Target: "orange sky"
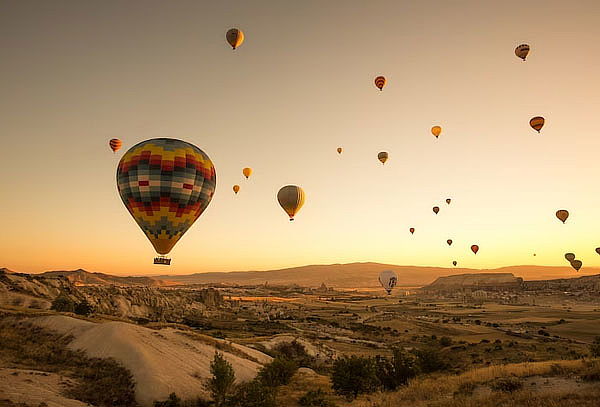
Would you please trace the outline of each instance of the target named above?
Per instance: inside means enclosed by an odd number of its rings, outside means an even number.
[[[465,267],[492,267],[515,264],[565,265],[564,251],[574,251],[586,266],[600,266],[600,258],[593,249],[600,245],[600,192],[597,186],[600,144],[594,124],[600,109],[600,27],[597,23],[600,7],[598,1],[408,1],[229,1],[225,2],[95,1],[4,1],[0,6],[0,131],[4,153],[0,162],[1,219],[0,265],[23,272],[79,268],[118,274],[182,273],[276,268],[308,264],[363,261],[448,267],[453,259]],[[124,207],[115,188],[115,169],[121,154],[137,142],[154,137],[176,137],[197,145],[211,157],[217,170],[217,190],[211,205],[171,252],[172,267],[152,266],[153,249]],[[289,183],[303,186],[308,200],[292,224],[275,200],[278,188]],[[234,52],[223,39],[230,26],[244,29],[247,41]],[[515,57],[513,49],[524,41],[533,47],[526,63]],[[540,136],[529,127],[528,119],[541,114],[547,120]],[[106,144],[114,136],[123,139],[124,148],[114,156]],[[382,93],[373,86],[373,77],[383,74],[389,81]],[[553,216],[560,207],[572,212],[565,226]],[[376,160],[377,152],[386,150],[391,157],[384,167]],[[254,167],[254,175],[247,182],[240,172],[244,166]],[[444,127],[438,141],[429,132],[432,125]],[[476,257],[468,249],[474,242],[482,247]],[[231,185],[241,184],[240,194],[234,197]],[[442,208],[436,217],[430,209],[436,204]]]

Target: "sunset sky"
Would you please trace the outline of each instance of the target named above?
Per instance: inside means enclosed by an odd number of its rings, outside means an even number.
[[[303,265],[362,261],[450,267],[453,259],[464,267],[482,268],[528,264],[568,266],[563,253],[573,251],[585,266],[600,266],[600,257],[593,250],[600,245],[600,141],[596,123],[600,118],[600,3],[596,1],[199,1],[54,1],[0,0],[0,134],[3,148],[0,163],[0,266],[24,272],[80,268],[114,274],[147,274],[270,269]],[[135,143],[154,137],[178,138],[195,144],[209,155],[217,170],[217,191],[207,210],[173,249],[171,268],[152,265],[153,248],[125,208],[116,190],[115,175],[118,159]],[[286,184],[300,185],[306,193],[306,203],[292,223],[276,202],[277,189]],[[224,35],[233,26],[245,31],[245,43],[233,52]],[[526,63],[514,56],[514,48],[523,42],[532,45]],[[531,116],[547,118],[540,135],[528,126]],[[124,147],[115,155],[108,148],[109,138],[122,138]],[[555,210],[565,208],[572,213],[565,226],[554,217]],[[388,82],[382,93],[372,85],[376,75],[386,75]],[[433,125],[442,125],[443,133],[437,141],[429,131]],[[388,151],[390,158],[384,167],[377,159],[378,151]],[[241,171],[247,165],[255,171],[247,181]],[[476,257],[468,248],[474,243],[481,247]],[[231,190],[233,183],[242,186],[237,197]],[[442,208],[437,216],[431,211],[434,204]]]

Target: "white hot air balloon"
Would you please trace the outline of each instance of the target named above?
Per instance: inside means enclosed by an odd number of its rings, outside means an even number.
[[[397,280],[397,276],[395,272],[390,270],[385,270],[380,273],[379,278],[379,282],[390,296],[392,289],[396,286]]]

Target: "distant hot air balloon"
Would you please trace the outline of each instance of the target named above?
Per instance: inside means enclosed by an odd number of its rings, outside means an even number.
[[[343,150],[343,148],[339,147],[337,149],[338,154],[341,154]]]
[[[182,236],[198,218],[208,206],[214,194],[216,183],[216,171],[209,157],[197,147],[184,141],[166,138],[158,138],[144,141],[130,148],[123,156],[118,165],[116,176],[118,191],[125,206],[153,245],[158,254],[167,255]],[[155,258],[155,264],[169,264],[171,259]]]
[[[473,245],[471,246],[471,250],[474,254],[478,254],[477,253],[479,250],[479,246],[477,245]]]
[[[434,206],[432,209],[435,214],[439,214],[438,213],[440,209],[438,206]]]
[[[566,253],[564,256],[567,261],[572,262],[576,257],[574,253]]]
[[[386,152],[379,152],[377,158],[378,156],[378,160],[383,164],[388,160],[388,153]]]
[[[253,171],[252,168],[246,167],[247,168],[243,168],[243,174],[246,178],[247,180],[250,177]]]
[[[239,192],[240,188],[240,186],[236,184],[236,185],[233,186],[233,190],[236,195]]]
[[[596,253],[600,255],[600,247],[598,247],[595,249]]]
[[[569,212],[567,210],[561,209],[556,212],[556,217],[563,222],[563,224],[565,223],[569,216]]]
[[[457,266],[457,261],[454,261],[452,262],[453,266]]]
[[[448,199],[447,197],[446,202],[448,205],[451,203],[451,199],[449,198]]]
[[[536,253],[533,253],[534,258],[536,255]]]
[[[383,76],[377,76],[374,81],[375,86],[381,91],[386,84],[386,78]]]
[[[431,133],[437,138],[439,137],[442,131],[442,128],[439,126],[433,126],[431,129]]]
[[[410,233],[413,234],[414,234],[415,230],[415,228],[411,228],[413,227],[409,228]]]
[[[528,44],[522,44],[518,46],[517,46],[515,50],[515,55],[525,61],[528,54],[530,50],[530,48]]]
[[[114,138],[109,141],[109,145],[113,152],[116,153],[122,146],[122,142],[121,140],[117,138]]]
[[[571,266],[577,271],[579,271],[582,266],[582,261],[578,260],[574,260],[571,262]]]
[[[385,270],[380,273],[379,277],[379,281],[380,283],[386,291],[388,295],[390,295],[393,288],[396,286],[397,282],[397,276],[395,272],[390,270]]]
[[[531,127],[539,133],[540,133],[541,130],[545,123],[545,119],[544,118],[540,116],[536,116],[531,119],[530,122],[529,121]]]
[[[451,246],[453,242],[452,239],[448,239],[447,242],[448,245]]]
[[[302,188],[292,185],[288,185],[281,188],[277,194],[277,198],[280,205],[289,216],[291,222],[296,214],[299,211],[303,205],[305,200],[305,194]]]
[[[233,50],[234,50],[241,45],[244,41],[244,33],[240,30],[236,28],[232,28],[227,31],[226,35],[226,39],[228,43],[232,46]]]

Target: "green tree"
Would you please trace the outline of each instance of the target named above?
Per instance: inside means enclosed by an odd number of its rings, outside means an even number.
[[[238,385],[233,395],[230,399],[227,405],[229,407],[277,407],[274,390],[270,387],[266,386],[258,380],[254,380],[252,381]]]
[[[55,298],[51,305],[51,309],[61,312],[74,312],[75,308],[75,302],[65,294],[61,294]]]
[[[593,342],[590,346],[590,352],[593,358],[594,357],[600,357],[600,336],[596,336]]]
[[[215,351],[213,361],[211,362],[210,369],[212,376],[208,381],[207,387],[217,407],[225,405],[227,398],[231,393],[233,389],[235,380],[235,373],[231,364],[225,360],[222,354]]]
[[[281,358],[275,358],[272,362],[264,366],[258,373],[258,379],[266,386],[271,387],[275,387],[288,384],[295,373],[298,369],[298,365],[292,360]]]
[[[332,387],[336,393],[344,396],[350,400],[355,398],[360,394],[374,392],[381,385],[377,375],[375,359],[354,356],[341,358],[336,360],[333,365],[331,378],[332,382]]]

